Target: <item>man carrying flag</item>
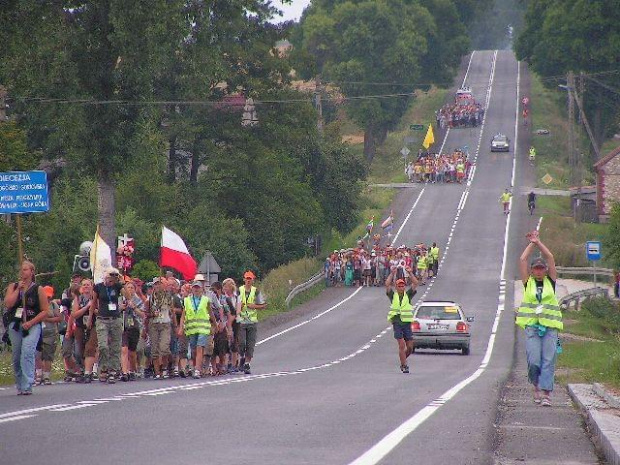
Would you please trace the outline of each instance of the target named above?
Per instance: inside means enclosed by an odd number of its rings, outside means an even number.
[[[393,222],[394,218],[393,211],[391,211],[389,216],[388,217],[381,225],[382,228],[384,233],[387,233],[388,237],[391,237],[391,231],[393,227]]]

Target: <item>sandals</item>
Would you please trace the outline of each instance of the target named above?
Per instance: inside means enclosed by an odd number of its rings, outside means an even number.
[[[550,407],[552,406],[552,404],[549,396],[543,396],[541,402],[541,406]]]

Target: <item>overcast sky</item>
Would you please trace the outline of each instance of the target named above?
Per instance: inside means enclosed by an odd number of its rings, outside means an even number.
[[[293,0],[291,5],[283,5],[281,0],[273,0],[273,5],[282,10],[284,14],[281,20],[284,21],[290,20],[292,19],[298,21],[305,7],[309,5],[310,0]]]

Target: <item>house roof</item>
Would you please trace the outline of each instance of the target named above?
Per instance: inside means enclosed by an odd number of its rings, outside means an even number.
[[[607,155],[594,164],[594,168],[598,169],[599,168],[606,164],[612,159],[619,154],[620,154],[620,145],[619,145]]]

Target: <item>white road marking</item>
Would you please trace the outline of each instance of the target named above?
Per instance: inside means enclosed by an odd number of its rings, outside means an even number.
[[[509,213],[504,238],[504,244],[502,266],[500,277],[500,289],[503,289],[503,297],[500,290],[500,298],[491,334],[489,338],[485,355],[478,369],[472,374],[454,386],[437,399],[431,402],[383,438],[376,444],[358,458],[352,461],[350,465],[374,465],[383,459],[407,437],[421,425],[444,404],[453,398],[463,389],[479,377],[485,371],[492,354],[499,320],[504,307],[505,289],[505,270],[507,251],[507,243],[510,220]],[[497,52],[494,51],[489,88],[492,89]],[[517,107],[519,103],[519,85],[520,75],[518,62],[517,89]],[[432,286],[428,287],[418,303],[422,301]],[[490,91],[487,91],[487,102],[490,102]],[[486,111],[481,128],[482,133],[486,115]],[[481,137],[478,142],[477,157],[481,141]],[[441,262],[445,261],[446,253],[444,253]],[[513,164],[515,156],[516,149],[513,153]],[[513,183],[514,181],[514,165],[513,167]]]
[[[34,417],[38,416],[33,414],[34,415],[24,415],[14,416],[2,419],[0,419],[0,423],[4,423],[13,421],[25,419]]]
[[[18,416],[35,412],[38,412],[46,410],[68,406],[70,404],[57,404],[53,405],[33,408],[17,411],[0,414],[0,419],[14,416]]]

